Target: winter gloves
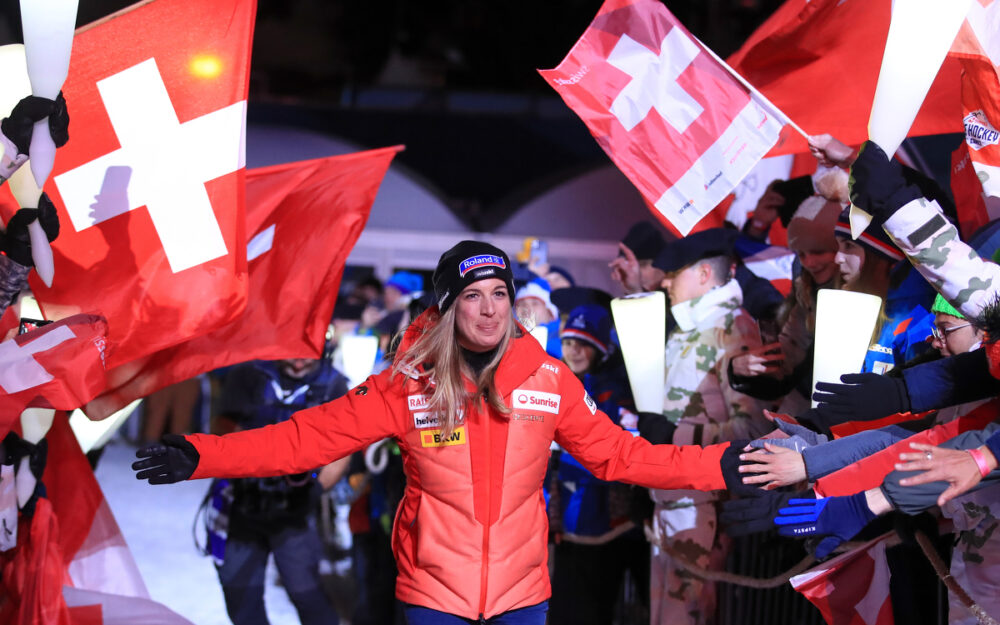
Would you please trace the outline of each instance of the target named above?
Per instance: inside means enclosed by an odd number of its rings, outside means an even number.
[[[765,491],[754,487],[750,497],[732,500],[723,503],[720,521],[729,535],[735,537],[745,536],[773,529],[775,516],[791,500],[810,500],[815,497],[813,491],[793,492]]]
[[[3,157],[0,163],[0,182],[9,178],[27,159],[34,123],[48,117],[49,131],[55,145],[61,148],[68,140],[68,127],[69,119],[65,100],[61,92],[55,100],[30,95],[24,98],[14,107],[9,116],[0,122],[0,145],[3,149]]]
[[[879,224],[884,223],[898,208],[923,195],[917,186],[907,184],[900,164],[888,157],[880,147],[871,141],[866,141],[862,146],[857,157],[850,170],[850,199],[853,204],[872,215]]]
[[[60,228],[56,208],[44,192],[39,199],[39,208],[22,208],[11,218],[6,227],[6,232],[0,232],[0,249],[12,260],[25,267],[33,266],[28,225],[37,218],[50,243],[58,236]]]
[[[193,445],[183,436],[174,434],[167,434],[162,437],[160,443],[149,445],[136,451],[136,457],[146,459],[137,461],[132,464],[133,470],[137,471],[136,478],[141,480],[148,479],[150,484],[167,484],[174,483],[188,479],[194,472],[200,460],[200,455]]]
[[[864,491],[850,496],[815,499],[788,499],[788,506],[780,509],[773,523],[779,527],[779,534],[791,537],[799,537],[824,536],[815,549],[816,559],[824,559],[841,543],[852,538],[877,516],[869,509]]]
[[[872,420],[898,413],[911,411],[911,407],[906,385],[903,379],[871,373],[841,375],[842,384],[818,382],[812,398],[821,404],[815,409],[821,423],[817,424],[827,428],[849,421],[857,421]]]

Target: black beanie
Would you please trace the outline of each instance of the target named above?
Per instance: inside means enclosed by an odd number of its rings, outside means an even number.
[[[469,285],[480,280],[495,278],[505,281],[508,291],[508,295],[512,304],[514,300],[513,274],[507,254],[495,246],[483,242],[467,240],[458,243],[442,255],[433,275],[433,287],[439,310],[442,314],[450,307],[460,293]]]

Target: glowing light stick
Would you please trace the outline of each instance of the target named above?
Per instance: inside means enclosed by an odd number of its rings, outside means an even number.
[[[34,95],[52,100],[57,97],[67,76],[77,12],[78,0],[20,0],[22,28],[24,37],[27,71]],[[47,118],[35,123],[29,150],[31,170],[39,187],[43,187],[53,165],[56,148],[50,134]]]
[[[905,138],[971,5],[972,0],[894,0],[890,25],[868,126],[869,138],[891,158]],[[850,212],[851,235],[856,239],[872,221],[872,216],[852,204]]]
[[[339,341],[343,365],[343,372],[348,379],[352,388],[363,381],[371,374],[375,361],[378,349],[378,339],[373,336],[345,335],[340,337]]]
[[[665,337],[666,299],[662,292],[636,294],[612,300],[611,308],[633,396],[637,409],[642,412],[663,413],[665,382]]]
[[[91,420],[79,409],[73,411],[69,418],[69,423],[84,453],[105,445],[133,413],[142,399],[137,399],[118,411],[99,421]]]
[[[50,428],[53,422],[55,410],[44,408],[27,408],[21,413],[22,438],[29,443],[36,444],[42,440]],[[16,487],[18,506],[22,508],[30,498],[35,489],[37,481],[31,472],[29,466],[30,457],[26,456],[21,459],[17,475],[15,489]]]
[[[817,382],[841,383],[840,375],[860,372],[872,338],[882,301],[879,297],[862,293],[830,289],[822,289],[818,291],[815,331],[814,353],[813,392]],[[812,406],[816,408],[817,402],[812,401]]]
[[[16,44],[0,47],[0,84],[4,85],[0,93],[0,109],[4,115],[10,112],[20,100],[32,92],[25,64],[25,49],[23,45]],[[37,274],[47,286],[51,286],[54,270],[51,248],[46,236],[37,219],[27,226],[32,246],[32,255]],[[28,167],[21,166],[11,177],[8,183],[20,207],[37,208],[42,191]],[[4,153],[4,160],[12,159],[17,156]],[[49,138],[47,125],[43,133]]]
[[[54,275],[54,266],[52,250],[47,237],[37,218],[27,226],[31,244],[32,258],[35,266],[36,273],[46,286],[51,286]],[[37,184],[31,171],[26,167],[22,167],[13,174],[7,183],[19,206],[26,208],[37,208],[42,191]]]
[[[528,333],[539,342],[543,349],[546,349],[548,338],[548,327],[544,325],[535,325]]]

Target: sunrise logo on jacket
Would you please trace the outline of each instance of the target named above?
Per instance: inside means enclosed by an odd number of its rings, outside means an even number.
[[[560,406],[561,396],[557,394],[521,389],[516,389],[512,395],[513,408],[538,412],[545,412],[558,415]]]
[[[473,270],[488,267],[493,267],[501,269],[506,269],[506,265],[505,261],[502,257],[495,255],[477,255],[463,260],[459,265],[459,269],[460,277],[464,277],[468,273]]]

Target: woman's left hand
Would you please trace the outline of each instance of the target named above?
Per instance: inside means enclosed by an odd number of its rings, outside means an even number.
[[[765,443],[763,450],[742,454],[739,459],[744,462],[739,468],[740,473],[754,473],[743,478],[743,484],[763,484],[762,488],[769,490],[779,487],[800,483],[806,480],[806,472],[803,458],[801,454],[791,449]]]
[[[938,481],[948,482],[948,488],[942,492],[937,501],[940,507],[955,497],[966,492],[980,482],[982,478],[977,464],[968,450],[953,450],[920,443],[910,443],[910,447],[917,451],[901,453],[899,457],[902,462],[896,464],[895,469],[902,471],[923,471],[923,473],[900,480],[902,486],[912,486]],[[990,453],[990,458],[995,467],[995,461]]]

